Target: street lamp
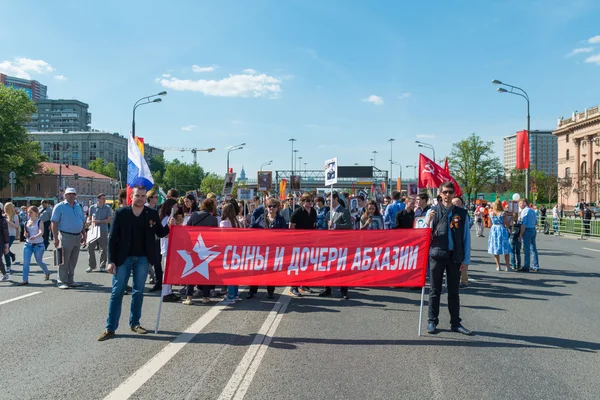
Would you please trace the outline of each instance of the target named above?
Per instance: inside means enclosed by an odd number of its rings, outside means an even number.
[[[402,164],[398,162],[390,160],[391,164],[399,166],[400,173],[399,176],[402,181],[402,174],[403,176],[402,169]]]
[[[229,163],[230,156],[229,158],[230,152],[243,149],[246,144],[247,143],[243,143],[238,145],[230,147],[228,150],[227,155],[227,173],[229,173],[229,168],[230,162]]]
[[[406,168],[413,168],[414,176],[414,180],[416,180],[416,177],[417,165],[415,164],[411,165],[406,165]]]
[[[298,158],[297,153],[300,151],[296,149],[296,150],[293,151],[294,161],[294,165],[293,170],[296,170],[297,162],[297,156]]]
[[[377,166],[376,165],[376,157],[377,151],[372,151],[373,157],[372,162],[373,160],[373,167]]]
[[[415,141],[415,143],[419,145],[418,147],[428,148],[432,150],[433,154],[433,161],[436,162],[435,151],[434,147],[430,144],[424,143],[425,142]]]
[[[304,162],[304,171],[306,175],[307,166],[307,162]]]
[[[392,177],[393,173],[392,168],[392,162],[393,158],[392,154],[393,150],[393,143],[396,139],[391,138],[388,140],[390,143],[390,175],[388,189],[391,196]]]
[[[299,170],[301,170],[302,165],[302,161],[303,157],[301,156],[299,157],[298,158],[299,164],[297,165]]]
[[[262,169],[264,166],[271,165],[273,161],[274,160],[270,160],[270,161],[265,162],[261,164],[259,171],[262,171]]]
[[[518,87],[508,84],[504,83],[501,81],[495,79],[491,82],[495,85],[499,85],[511,88],[508,90],[503,87],[499,87],[497,90],[501,93],[507,93],[519,96],[525,99],[527,104],[527,140],[529,144],[530,126],[530,101],[528,95],[526,91]],[[529,200],[530,186],[530,167],[528,163],[526,170],[525,181],[525,197]],[[516,90],[520,91],[521,93],[514,91]],[[530,152],[531,145],[528,150]],[[535,150],[537,151],[537,147]],[[537,163],[537,157],[536,160]]]
[[[296,139],[292,138],[288,140],[292,143],[291,164],[291,175],[295,174],[294,173],[294,142],[297,141]]]
[[[153,103],[158,103],[162,101],[162,99],[160,98],[155,98],[158,96],[163,96],[167,95],[167,91],[162,91],[158,93],[153,95],[140,98],[139,100],[135,102],[133,109],[132,128],[132,136],[136,137],[135,136],[135,114],[137,107],[141,106],[142,105]],[[147,100],[143,103],[142,100]]]

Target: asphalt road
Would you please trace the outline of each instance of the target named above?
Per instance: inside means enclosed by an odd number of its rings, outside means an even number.
[[[473,281],[461,294],[463,324],[476,333],[469,338],[450,331],[444,295],[438,335],[417,336],[420,292],[393,288],[351,290],[349,301],[310,295],[299,299],[283,295],[269,301],[263,288],[257,298],[226,307],[218,304],[187,306],[165,302],[159,334],[137,335],[127,329],[129,298],[125,299],[118,337],[105,342],[95,341],[106,321],[111,276],[101,273],[86,274],[87,253],[81,255],[75,279],[87,286],[62,292],[44,279],[41,271],[35,265],[27,288],[0,282],[0,329],[1,340],[0,399],[282,399],[286,398],[305,399],[594,399],[600,398],[600,321],[598,317],[600,265],[600,242],[540,235],[538,239],[541,267],[540,273],[496,272],[491,257],[486,253],[487,239],[473,238],[473,263],[470,275]],[[159,296],[150,294],[145,298],[142,323],[148,330],[155,326]],[[20,282],[20,265],[15,265],[12,280]],[[22,244],[13,246],[20,261]]]

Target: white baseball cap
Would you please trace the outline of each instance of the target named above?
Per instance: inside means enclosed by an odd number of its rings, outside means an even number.
[[[75,189],[71,187],[65,190],[65,194],[77,194]]]

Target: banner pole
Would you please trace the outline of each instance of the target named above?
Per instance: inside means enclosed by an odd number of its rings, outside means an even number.
[[[156,322],[154,334],[158,334],[158,330],[161,313],[163,302],[163,291],[161,290],[160,296],[160,300],[158,310],[157,320]]]
[[[423,286],[422,288],[421,297],[420,308],[419,321],[418,334],[419,338],[421,336],[422,328],[422,321],[424,302],[425,286]]]
[[[333,197],[332,199],[333,193],[333,183],[331,186],[330,199],[330,203],[332,204],[329,204],[330,210],[330,223],[332,223],[333,219],[333,212],[332,203]],[[328,228],[331,229],[331,227]]]

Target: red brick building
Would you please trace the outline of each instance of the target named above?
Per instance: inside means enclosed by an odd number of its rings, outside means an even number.
[[[55,203],[63,200],[63,190],[68,187],[74,187],[78,194],[79,201],[83,204],[87,204],[90,200],[95,203],[97,193],[105,193],[110,200],[117,196],[118,186],[118,182],[111,178],[84,168],[82,167],[65,164],[61,165],[57,163],[43,162],[41,170],[34,178],[22,186],[17,186],[15,191],[12,196],[14,202],[19,205],[23,205],[27,203],[38,204],[43,198]],[[10,186],[6,186],[0,192],[0,199],[6,199],[11,197]],[[62,184],[59,183],[62,177]]]

